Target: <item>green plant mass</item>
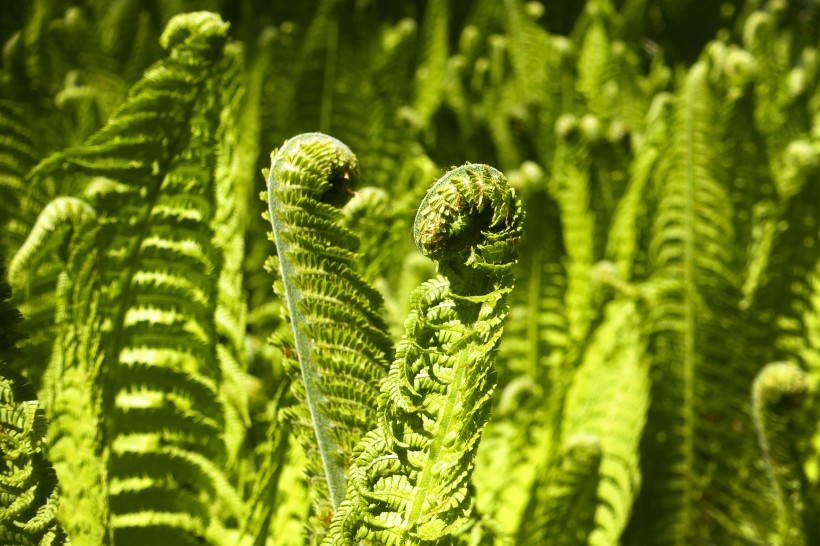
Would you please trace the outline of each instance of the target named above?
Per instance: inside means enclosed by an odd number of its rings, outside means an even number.
[[[820,5],[817,0],[391,0],[199,0],[4,0],[0,13],[0,545],[429,546],[818,546],[820,537]]]

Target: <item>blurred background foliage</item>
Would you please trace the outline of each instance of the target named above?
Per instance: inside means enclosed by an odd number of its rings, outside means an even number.
[[[319,0],[302,2],[141,0],[3,0],[0,31],[3,47],[0,80],[0,251],[4,269],[22,246],[42,210],[57,197],[82,195],[89,187],[30,174],[44,159],[88,142],[110,120],[148,67],[164,56],[158,37],[177,13],[205,10],[221,14],[243,63],[235,74],[244,90],[234,121],[238,158],[230,165],[239,189],[240,256],[242,337],[235,346],[236,374],[223,387],[233,416],[223,430],[231,454],[222,468],[248,516],[243,523],[211,507],[220,525],[206,540],[228,544],[303,544],[310,507],[302,453],[276,416],[292,402],[280,356],[265,340],[283,325],[264,262],[272,251],[258,198],[270,152],[296,133],[321,131],[342,140],[358,155],[365,187],[346,210],[348,224],[360,234],[360,272],[383,293],[390,330],[400,333],[411,289],[433,273],[431,264],[416,255],[410,236],[414,208],[434,180],[450,167],[470,161],[490,164],[505,172],[525,203],[526,223],[513,301],[497,364],[498,382],[493,417],[485,432],[474,477],[477,504],[492,530],[463,540],[522,544],[819,545],[817,387],[820,371],[820,8],[818,0],[608,0],[525,2],[518,0]],[[51,348],[38,339],[32,318],[54,315],[19,297],[1,312],[0,359],[9,363],[8,381],[28,380],[43,400],[45,365]],[[146,506],[142,526],[155,525]],[[4,301],[12,291],[0,282]]]

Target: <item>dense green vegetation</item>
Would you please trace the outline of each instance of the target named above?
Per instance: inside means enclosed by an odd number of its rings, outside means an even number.
[[[820,3],[816,0],[607,0],[526,2],[519,0],[318,0],[299,2],[147,0],[6,0],[0,21],[0,342],[0,545],[229,544],[268,546],[359,544],[546,545],[813,545],[820,544],[820,110]]]

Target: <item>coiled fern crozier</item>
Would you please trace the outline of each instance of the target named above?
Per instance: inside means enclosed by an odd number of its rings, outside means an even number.
[[[469,520],[473,501],[469,485],[480,435],[489,417],[495,373],[492,364],[507,312],[507,299],[513,283],[511,269],[516,259],[522,216],[519,201],[501,173],[489,166],[468,164],[449,172],[429,190],[419,209],[414,226],[415,243],[422,252],[438,262],[439,275],[414,290],[411,311],[391,369],[382,386],[377,417],[379,426],[367,434],[356,448],[346,496],[333,521],[324,545],[351,544],[370,539],[377,544],[444,543]]]
[[[355,444],[365,432],[374,426],[373,412],[378,398],[378,384],[387,371],[390,346],[386,325],[380,316],[381,296],[364,282],[356,270],[354,259],[359,242],[355,234],[342,225],[339,206],[352,196],[352,188],[358,177],[357,159],[346,145],[331,137],[318,133],[308,133],[290,139],[273,155],[268,188],[269,214],[278,255],[272,266],[282,276],[275,288],[286,305],[293,333],[280,341],[286,364],[292,371],[295,396],[303,403],[288,409],[285,417],[291,422],[308,457],[308,475],[315,485],[312,490],[316,515],[324,520],[343,499],[345,487],[345,467]]]

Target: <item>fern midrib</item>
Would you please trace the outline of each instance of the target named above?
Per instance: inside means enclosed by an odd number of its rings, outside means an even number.
[[[686,219],[684,249],[685,312],[684,317],[685,331],[684,335],[683,398],[683,467],[685,472],[691,472],[694,467],[694,439],[693,434],[695,422],[694,409],[694,392],[696,348],[695,331],[695,305],[697,294],[695,288],[695,258],[696,216],[695,212],[696,202],[696,174],[695,170],[696,152],[694,148],[695,134],[696,87],[691,76],[686,85],[686,99],[684,107],[686,175]],[[693,476],[684,476],[683,485],[685,507],[682,515],[681,526],[688,531],[692,530]]]
[[[341,449],[335,443],[329,433],[333,425],[320,409],[321,393],[318,386],[319,374],[311,356],[311,345],[301,326],[308,323],[299,308],[299,301],[303,298],[291,279],[298,276],[298,269],[293,266],[289,258],[290,246],[282,236],[282,232],[287,229],[277,213],[284,206],[277,196],[275,187],[268,187],[270,209],[269,213],[280,265],[280,272],[284,288],[285,300],[288,310],[303,381],[305,386],[305,396],[310,414],[334,510],[338,507],[344,498],[346,490],[346,477],[340,461],[331,457],[331,453],[341,453]],[[271,171],[271,179],[275,175]]]
[[[464,392],[467,366],[471,363],[470,355],[474,354],[475,344],[470,341],[467,346],[459,351],[457,366],[452,382],[449,388],[449,394],[432,442],[428,449],[422,474],[415,489],[415,493],[407,521],[412,528],[421,517],[422,509],[433,480],[433,469],[439,458],[444,441],[450,431],[455,414],[454,409],[458,400]],[[465,339],[471,339],[472,335],[468,334]]]

